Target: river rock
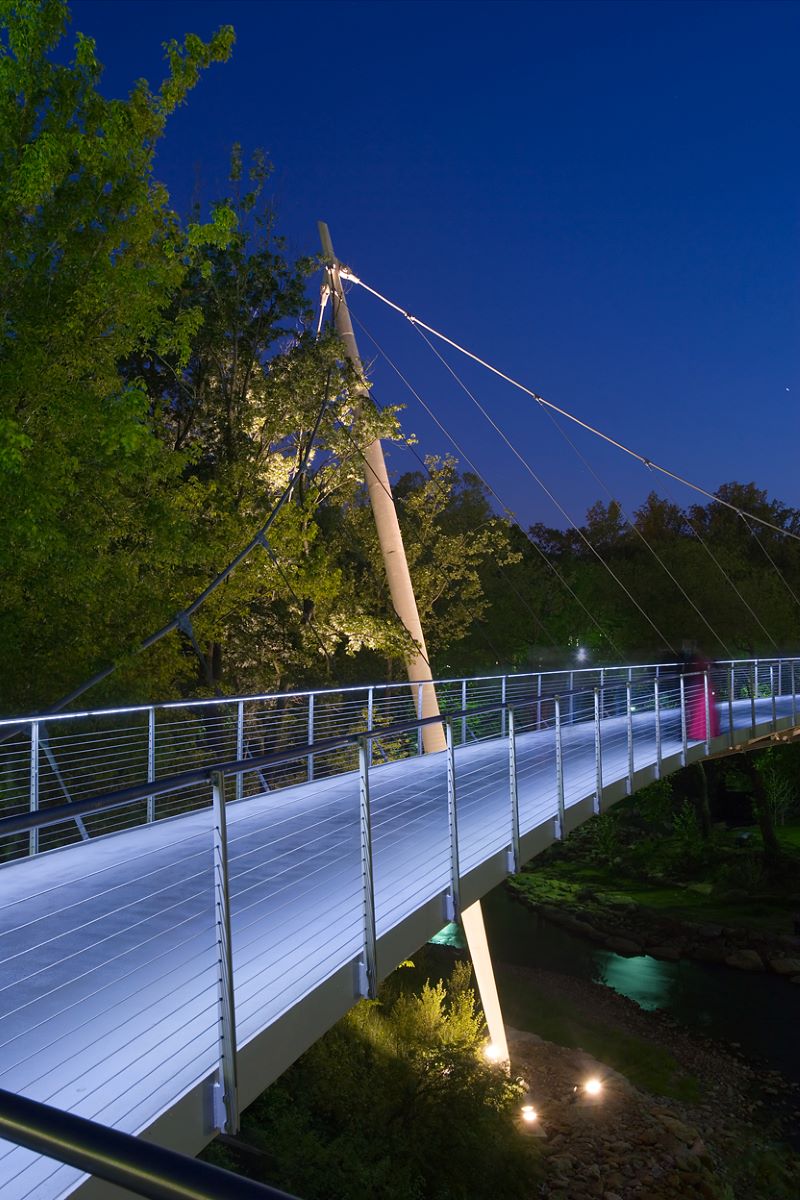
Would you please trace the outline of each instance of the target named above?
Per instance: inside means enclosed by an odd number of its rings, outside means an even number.
[[[707,923],[698,926],[695,931],[699,937],[705,940],[712,940],[721,937],[723,931],[723,927],[712,923]]]
[[[721,941],[713,941],[706,944],[698,946],[694,949],[693,957],[699,961],[715,963],[719,964],[724,962],[729,951],[728,947]]]
[[[747,971],[763,971],[765,968],[762,960],[760,956],[756,951],[748,949],[739,949],[726,956],[724,961],[728,966]]]
[[[771,970],[780,975],[789,976],[800,974],[800,959],[796,958],[780,958],[769,959],[769,966]]]
[[[656,946],[647,946],[647,954],[657,959],[665,961],[678,962],[681,956],[680,952],[675,946],[654,945]]]
[[[657,1118],[667,1131],[679,1141],[688,1147],[692,1146],[699,1140],[699,1136],[696,1130],[692,1128],[672,1115],[659,1112]]]
[[[642,946],[638,943],[628,938],[615,936],[607,938],[605,942],[606,947],[619,955],[629,957],[642,955],[644,951]]]

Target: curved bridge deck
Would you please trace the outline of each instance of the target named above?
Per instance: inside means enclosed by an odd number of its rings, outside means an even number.
[[[220,1067],[219,961],[212,808],[205,808],[85,840],[6,863],[0,873],[0,1086],[192,1153],[213,1134],[212,1088]],[[259,790],[227,804],[234,999],[240,1104],[247,1104],[355,1002],[365,939],[365,899],[358,773],[351,770],[272,790]],[[508,721],[503,715],[494,734],[454,749],[458,863],[462,903],[475,901],[508,874],[517,821],[523,862],[595,812],[664,772],[706,755],[707,743],[687,739],[674,676],[650,711],[637,711],[623,687],[596,723],[586,702],[560,727],[530,699],[528,727],[520,719],[515,737],[516,798],[511,790]],[[378,975],[383,976],[446,923],[454,862],[448,803],[447,753],[372,764],[369,783]],[[117,1196],[69,1168],[0,1142],[2,1200],[51,1200],[83,1187],[86,1195]],[[709,746],[712,751],[794,723],[796,696],[733,698],[719,705],[720,733]],[[322,773],[322,754],[309,773]]]

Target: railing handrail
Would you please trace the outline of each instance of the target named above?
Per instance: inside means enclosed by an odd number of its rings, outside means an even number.
[[[94,717],[146,712],[153,708],[164,710],[218,706],[245,702],[274,701],[324,695],[335,695],[393,689],[413,689],[420,687],[476,682],[500,681],[504,679],[522,679],[556,675],[576,675],[590,672],[651,669],[661,667],[677,666],[677,663],[635,663],[631,664],[608,664],[568,668],[541,668],[537,670],[518,672],[509,671],[483,675],[441,677],[427,681],[401,681],[347,685],[336,687],[212,697],[205,698],[154,702],[128,706],[122,705],[71,712],[42,712],[13,717],[0,717],[0,728],[26,725],[36,721],[44,722],[82,719]],[[746,662],[767,660],[747,659],[734,661]]]
[[[219,1200],[223,1197],[235,1195],[238,1200],[297,1200],[287,1193],[101,1124],[29,1098],[0,1089],[0,1136],[28,1149],[74,1167],[150,1200]]]
[[[427,717],[419,717],[326,739],[300,744],[248,758],[218,761],[184,772],[60,805],[0,818],[0,837],[50,826],[92,814],[117,809],[139,801],[211,781],[211,775],[235,776],[313,755],[317,756],[358,743],[365,738],[375,741],[434,725],[522,707],[526,702],[517,698],[491,704],[464,708]],[[607,691],[641,682],[637,680],[623,679],[550,693],[532,695],[526,703],[536,705],[572,699],[603,689]],[[703,674],[714,667],[712,662],[709,667],[672,671],[673,664],[650,664],[668,671],[658,674],[659,684]],[[740,662],[746,663],[796,661],[792,659],[748,659],[744,660],[716,660],[717,664]],[[573,674],[572,672],[535,672],[506,678],[538,678],[540,674]],[[619,670],[634,669],[621,666]]]
[[[243,759],[217,761],[189,771],[86,798],[66,804],[0,818],[0,837],[60,823],[95,813],[113,810],[152,796],[164,794],[210,781],[213,775],[234,776],[305,757],[312,753],[316,756],[358,743],[365,739],[375,741],[439,723],[504,710],[512,706],[507,703],[499,702],[491,705],[405,721],[315,742],[302,744]]]

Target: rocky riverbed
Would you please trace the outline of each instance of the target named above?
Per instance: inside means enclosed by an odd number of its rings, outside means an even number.
[[[523,1078],[539,1117],[536,1125],[548,1166],[542,1194],[553,1200],[580,1200],[584,1196],[607,1200],[769,1200],[800,1195],[800,1158],[777,1147],[783,1132],[800,1117],[800,1089],[774,1072],[762,1072],[745,1061],[735,1047],[726,1048],[690,1033],[660,1014],[643,1012],[636,1004],[600,985],[551,972],[504,966],[503,970],[572,1005],[582,1007],[609,1027],[646,1039],[668,1050],[680,1066],[699,1081],[698,1098],[692,1102],[653,1096],[584,1051],[555,1045],[527,1032],[511,1031],[509,1039],[513,1070]],[[603,1080],[603,1090],[596,1100],[574,1091],[575,1086],[593,1075]]]

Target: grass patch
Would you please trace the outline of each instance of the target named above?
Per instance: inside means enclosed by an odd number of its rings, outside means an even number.
[[[760,895],[730,900],[670,884],[649,883],[625,876],[619,866],[608,868],[567,860],[553,860],[515,877],[511,885],[519,892],[540,903],[566,903],[591,908],[593,903],[578,895],[586,890],[596,893],[598,904],[628,900],[663,917],[693,922],[748,927],[762,931],[781,933],[792,932],[791,916],[797,906],[796,900],[770,895]],[[787,828],[781,833],[794,838],[800,843],[800,828]]]
[[[651,1093],[694,1103],[702,1096],[702,1088],[697,1078],[685,1072],[667,1050],[635,1035],[618,1031],[584,1013],[575,1005],[560,997],[555,999],[538,988],[530,976],[521,977],[499,969],[498,985],[503,1012],[512,1026],[536,1034],[544,1039],[568,1048],[579,1048],[621,1073],[635,1085]]]

